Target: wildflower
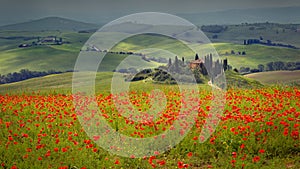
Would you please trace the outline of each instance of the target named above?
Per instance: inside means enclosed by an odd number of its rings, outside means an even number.
[[[261,159],[260,158],[259,156],[255,156],[252,160],[253,162],[257,162]]]
[[[240,148],[243,149],[245,148],[245,145],[243,144],[241,144]]]
[[[57,152],[59,151],[59,148],[55,147],[57,148],[54,148],[54,151]]]
[[[237,157],[237,153],[236,152],[232,152],[232,157],[235,158]]]
[[[184,164],[183,162],[179,161],[178,161],[177,165],[178,163],[178,168],[188,168],[188,164]]]
[[[67,152],[67,148],[62,148],[61,151],[63,152]]]
[[[120,165],[120,161],[118,160],[116,160],[114,164],[118,165],[119,163]]]

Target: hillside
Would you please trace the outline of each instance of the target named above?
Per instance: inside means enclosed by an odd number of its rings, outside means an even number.
[[[264,84],[296,84],[300,85],[300,71],[272,71],[270,72],[265,72],[255,73],[246,75],[244,76],[258,81],[259,81]]]
[[[52,91],[64,93],[70,93],[72,90],[72,73],[64,73],[62,74],[58,74],[50,75],[42,77],[34,78],[18,82],[7,84],[0,85],[0,93],[12,93],[33,92],[50,92]],[[110,85],[111,79],[113,73],[111,72],[102,72],[97,74],[96,82],[98,82],[96,88],[101,89],[101,91],[105,91],[110,89]],[[82,77],[83,82],[86,78],[87,77]]]
[[[273,43],[279,43],[292,45],[299,48],[300,46],[300,24],[286,24],[270,23],[267,22],[263,23],[251,23],[232,25],[225,25],[221,26],[225,29],[218,31],[206,31],[205,34],[214,42],[228,42],[240,44],[243,44],[244,40],[251,39],[259,39],[263,41],[269,40]]]
[[[0,39],[0,74],[4,74],[11,73],[17,71],[21,69],[27,69],[39,71],[45,71],[54,69],[60,71],[69,70],[73,69],[75,62],[81,47],[88,37],[88,35],[75,33],[71,32],[67,32],[61,33],[56,31],[38,32],[2,31],[0,34],[1,38]],[[58,45],[44,45],[25,48],[19,48],[18,45],[25,43],[30,44],[37,39],[38,36],[43,37],[52,36],[56,36],[61,37],[64,41],[68,41],[68,44]]]
[[[259,64],[265,64],[269,62],[279,61],[290,62],[295,62],[299,61],[300,55],[299,49],[292,49],[279,47],[275,47],[259,45],[244,45],[229,43],[214,43],[214,46],[218,52],[222,59],[223,58],[227,58],[229,62],[229,64],[238,69],[243,66],[244,67],[257,68],[258,63]],[[241,51],[245,51],[247,55],[239,55],[238,52],[243,52]],[[232,50],[236,53],[235,54],[231,54],[231,50]]]
[[[12,93],[35,92],[47,93],[51,92],[62,93],[68,93],[72,92],[72,78],[73,73],[67,73],[57,74],[34,78],[18,82],[8,84],[4,84],[0,85],[0,94]],[[235,72],[231,71],[226,71],[226,78],[227,88],[245,88],[262,87],[263,85],[257,81],[247,77],[244,77]],[[111,87],[112,79],[114,74],[113,72],[98,72],[96,76],[95,83],[95,93],[103,92],[101,93],[110,92]],[[142,80],[140,81],[130,82],[130,88],[135,90],[135,91],[139,90],[143,91],[143,90],[147,89],[168,88],[177,89],[178,85],[168,85],[157,83],[151,80],[146,81]],[[90,73],[88,73],[80,77],[79,81],[85,81]],[[207,89],[211,88],[206,84],[199,84],[199,87],[203,87]],[[124,75],[116,72],[117,75]]]
[[[4,30],[33,31],[54,31],[58,30],[63,31],[72,31],[87,30],[98,29],[99,27],[95,24],[86,23],[64,18],[56,17],[46,17],[48,18],[37,19],[39,20],[34,20],[26,22],[9,25],[3,26],[0,27],[0,30]]]
[[[83,43],[87,40],[89,34],[67,33],[62,33],[61,36],[71,42],[70,44],[47,46],[41,46],[26,48],[17,48],[18,42],[21,43],[22,39],[12,40],[4,40],[3,44],[7,44],[0,47],[4,48],[0,53],[0,74],[5,74],[17,71],[21,69],[26,69],[38,71],[46,71],[54,69],[54,70],[61,71],[72,70]],[[228,43],[213,43],[214,46],[222,59],[228,58],[229,64],[238,69],[243,66],[246,67],[257,68],[257,64],[265,64],[272,61],[283,61],[287,62],[289,61],[294,62],[299,61],[300,54],[298,49],[292,49],[276,47],[272,47],[259,45],[243,45]],[[128,39],[118,44],[114,49],[116,51],[138,51],[145,48],[159,48],[168,51],[178,52],[183,51],[177,56],[185,56],[186,61],[194,59],[194,53],[184,49],[184,46],[171,39],[146,35],[141,35],[134,38]],[[101,65],[103,69],[101,71],[111,71],[115,69],[119,62],[123,60],[127,55],[114,54],[110,54],[106,56]],[[159,53],[156,57],[168,59],[170,55],[163,53]],[[230,54],[231,50],[238,52],[246,51],[246,55]],[[158,64],[152,61],[148,62],[154,67]],[[206,53],[198,53],[202,57]],[[146,61],[145,65],[149,65]]]
[[[93,33],[91,32],[80,33],[73,30],[90,29],[96,26],[84,23],[56,17],[51,17],[19,24],[11,25],[0,29],[6,29],[13,28],[17,30],[0,30],[0,74],[5,74],[18,71],[22,69],[27,69],[35,71],[47,71],[52,69],[60,71],[72,70],[79,53],[85,43]],[[260,45],[259,44],[247,45],[243,45],[244,39],[261,38],[275,42],[294,45],[300,48],[300,32],[294,31],[300,28],[300,25],[293,24],[256,23],[258,24],[225,25],[226,29],[222,30],[218,33],[204,32],[212,41],[214,46],[222,59],[227,58],[231,66],[238,69],[243,66],[244,67],[257,68],[257,64],[265,64],[272,61],[294,62],[299,61],[300,55],[299,49],[293,49],[284,47]],[[193,38],[193,32],[185,32],[189,27],[178,26],[173,37],[166,37],[149,34],[134,36],[124,40],[118,44],[113,49],[116,53],[107,55],[101,64],[102,68],[101,71],[112,71],[127,56],[119,54],[119,52],[137,51],[141,50],[147,54],[149,54],[143,49],[156,48],[178,54],[179,58],[184,57],[188,61],[194,58],[195,54],[189,50],[186,50],[186,46],[177,41],[175,37],[185,37]],[[31,44],[40,37],[47,37],[50,36],[55,36],[63,39],[66,43],[62,45],[49,45],[35,46],[27,48],[19,48],[19,44]],[[150,25],[131,23],[128,22],[114,27],[117,31],[119,26],[123,26],[129,34],[133,27],[138,30],[150,31],[154,29],[159,29],[166,32],[166,25],[162,25],[158,27],[154,27]],[[152,56],[163,58],[165,60],[170,58],[170,55],[165,52],[152,53]],[[107,35],[111,40],[113,36],[109,31],[106,36],[95,36],[94,40],[91,45],[99,43],[97,39],[106,38]],[[208,53],[202,52],[209,46],[197,46],[198,44],[192,44],[200,48],[199,56],[202,57]],[[156,62],[152,61],[144,64],[154,67],[160,64]],[[50,31],[39,30],[45,28],[54,29]],[[24,31],[28,28],[35,28],[30,31]],[[238,52],[245,52],[245,55],[238,54]],[[232,50],[236,54],[231,54]],[[62,29],[62,31],[56,29],[58,28]]]
[[[72,93],[72,73],[61,73],[63,74],[47,75],[49,76],[34,78],[14,83],[0,85],[0,94],[15,93],[27,93],[36,92],[47,93],[51,92],[60,93]],[[102,93],[110,92],[111,87],[111,83],[112,77],[114,73],[112,72],[98,72],[96,76],[95,83],[95,92],[97,93],[101,92]],[[150,89],[154,88],[154,89],[162,87],[165,88],[172,88],[177,86],[170,85],[166,85],[154,84],[150,82],[146,83],[143,81],[139,81],[137,82],[131,82],[130,88],[136,90],[134,91],[140,90],[144,90],[145,88]],[[85,81],[90,73],[88,71],[84,76],[80,76],[79,81]],[[123,76],[122,74],[117,73],[115,74]]]

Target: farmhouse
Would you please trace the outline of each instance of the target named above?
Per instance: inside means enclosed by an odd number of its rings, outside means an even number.
[[[40,41],[43,43],[47,43],[54,42],[56,41],[56,37],[52,36],[49,36],[44,38]]]
[[[194,69],[198,67],[202,68],[204,65],[204,61],[202,59],[199,59],[191,61],[189,65],[190,69]]]
[[[22,48],[24,48],[32,46],[29,44],[27,44],[23,43],[25,44],[21,44],[17,47]]]

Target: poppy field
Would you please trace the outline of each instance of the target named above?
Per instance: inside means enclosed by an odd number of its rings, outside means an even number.
[[[218,125],[214,133],[203,143],[199,143],[199,136],[210,109],[211,91],[207,90],[199,90],[197,100],[192,100],[200,105],[197,111],[197,115],[194,119],[194,124],[180,143],[165,152],[155,152],[154,156],[137,157],[133,155],[128,158],[115,155],[97,145],[96,141],[104,138],[100,135],[89,138],[78,119],[83,115],[76,113],[73,100],[81,96],[72,94],[48,93],[40,93],[36,92],[20,94],[7,94],[0,95],[0,167],[13,169],[34,168],[76,169],[95,168],[246,168],[300,168],[300,140],[299,136],[300,120],[300,88],[276,86],[256,89],[229,89],[226,93],[226,104]],[[130,137],[137,138],[155,137],[167,130],[172,130],[172,124],[177,119],[181,105],[181,98],[183,94],[176,90],[171,90],[167,85],[161,89],[165,95],[161,102],[165,102],[167,108],[162,110],[156,120],[147,120],[143,122],[135,122],[124,116],[118,110],[114,104],[116,96],[109,93],[100,93],[96,95],[96,101],[101,112],[100,116],[115,130]],[[151,108],[149,98],[153,97],[150,92],[142,90],[129,92],[130,101],[138,112],[143,112]]]

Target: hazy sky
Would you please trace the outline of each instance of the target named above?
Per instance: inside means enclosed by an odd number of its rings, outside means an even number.
[[[232,9],[257,8],[270,7],[300,6],[300,0],[0,0],[0,25],[18,22],[27,21],[31,19],[35,19],[50,16],[59,16],[89,22],[99,22],[99,18],[105,18],[109,17],[115,19],[124,15],[139,12],[162,12],[174,14],[179,13],[189,13],[204,12],[225,10]]]

